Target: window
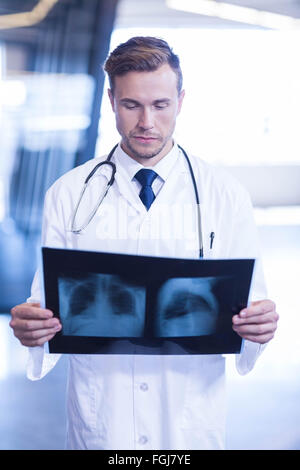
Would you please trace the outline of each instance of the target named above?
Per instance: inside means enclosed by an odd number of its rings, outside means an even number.
[[[176,140],[191,152],[213,163],[225,165],[279,165],[300,164],[300,144],[299,133],[300,111],[300,63],[298,59],[298,46],[300,36],[298,32],[290,32],[247,30],[169,29],[120,29],[113,32],[111,43],[111,49],[135,35],[156,35],[165,39],[180,57],[183,71],[186,94],[182,112],[178,119],[175,136]],[[103,100],[97,150],[97,156],[107,153],[119,138],[115,126],[114,118],[107,96],[106,85]]]

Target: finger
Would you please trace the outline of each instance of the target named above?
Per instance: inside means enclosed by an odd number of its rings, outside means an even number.
[[[53,335],[57,333],[61,328],[60,324],[59,326],[52,328],[36,330],[28,331],[23,331],[21,334],[20,332],[22,340],[37,340],[46,336],[53,334]],[[18,334],[18,331],[14,332]]]
[[[233,330],[237,333],[244,338],[255,337],[261,337],[265,335],[274,335],[274,334],[276,330],[277,326],[276,324],[272,322],[273,323],[247,325],[233,326]]]
[[[264,314],[264,313],[275,312],[276,308],[275,304],[273,301],[269,300],[261,300],[263,301],[258,301],[254,302],[248,307],[240,311],[239,315],[242,317],[246,317]]]
[[[22,304],[12,308],[11,311],[12,318],[37,319],[45,319],[53,317],[53,313],[51,310],[38,307],[31,304]]]
[[[52,333],[47,334],[35,339],[31,338],[31,339],[24,338],[20,339],[21,344],[25,346],[30,347],[42,346],[47,342],[49,341],[55,336],[56,332],[52,332]]]
[[[58,318],[54,317],[51,318],[46,320],[29,319],[17,318],[11,320],[10,325],[16,332],[21,332],[47,329],[54,328],[60,325],[60,322]]]
[[[245,325],[269,323],[275,323],[278,321],[279,317],[277,313],[275,312],[270,312],[264,314],[249,316],[245,316],[235,315],[232,319],[234,325]]]
[[[242,336],[243,338],[244,339],[252,342],[261,344],[265,344],[272,340],[274,337],[274,333],[267,333],[269,334],[261,335],[248,335]]]

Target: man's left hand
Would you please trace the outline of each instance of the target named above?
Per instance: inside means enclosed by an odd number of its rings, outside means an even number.
[[[277,326],[279,316],[276,312],[276,307],[273,301],[269,300],[254,301],[245,309],[241,310],[239,314],[233,316],[232,320],[233,322],[233,330],[243,338],[257,343],[264,344],[270,341],[274,336]]]

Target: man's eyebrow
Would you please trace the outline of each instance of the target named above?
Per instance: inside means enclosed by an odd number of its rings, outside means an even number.
[[[120,99],[120,103],[124,104],[128,103],[133,104],[140,104],[139,102],[133,99],[127,98],[122,98],[124,99]]]
[[[171,101],[171,99],[169,98],[160,98],[162,99],[158,99],[153,102],[153,104],[166,103],[172,102]]]
[[[123,104],[127,104],[127,103],[140,105],[140,102],[136,100],[129,98],[122,98],[121,100],[120,98],[120,103]],[[162,99],[158,99],[154,100],[152,104],[157,105],[155,104],[167,103],[171,102],[171,99],[169,98],[160,98]]]

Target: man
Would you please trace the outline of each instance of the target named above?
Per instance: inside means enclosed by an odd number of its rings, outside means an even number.
[[[120,253],[191,258],[198,258],[195,216],[195,200],[187,163],[172,136],[184,97],[181,72],[178,58],[163,40],[148,37],[131,39],[112,52],[105,65],[110,81],[109,96],[121,141],[112,158],[117,168],[116,179],[94,218],[80,235],[70,232],[70,223],[84,180],[97,163],[95,159],[71,171],[58,180],[48,192],[45,201],[42,242],[46,246]],[[225,359],[220,355],[178,356],[124,355],[100,356],[72,355],[70,359],[70,372],[68,396],[68,430],[67,447],[73,449],[219,449],[224,447],[224,428],[225,404],[224,389]],[[257,239],[249,197],[236,181],[222,171],[213,168],[199,159],[190,157],[200,195],[205,258],[258,258]],[[22,344],[30,347],[30,360],[28,376],[33,379],[41,378],[54,366],[60,355],[46,354],[42,346],[60,330],[61,325],[51,312],[40,307],[40,291],[36,274],[29,301],[12,309],[11,326]],[[265,299],[264,283],[258,266],[253,285],[252,305],[233,316],[233,328],[245,341],[243,352],[236,357],[237,368],[242,375],[251,370],[264,345],[273,337],[278,319],[274,303]],[[135,176],[139,170],[152,168],[156,173],[152,186],[154,202],[147,209],[139,196],[142,184]],[[105,176],[101,172],[94,179],[83,207],[88,212],[99,197],[99,189]],[[215,235],[214,245],[210,236],[213,231]]]

